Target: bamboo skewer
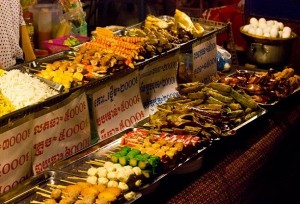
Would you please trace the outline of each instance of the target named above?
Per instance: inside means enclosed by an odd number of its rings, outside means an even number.
[[[111,158],[111,155],[109,154],[103,154],[103,156],[107,156],[105,157]]]
[[[33,200],[29,202],[32,204],[43,204],[45,202],[42,202]]]
[[[38,187],[34,187],[37,189],[44,192],[51,194],[51,191],[49,191],[45,189],[41,188],[37,186]]]
[[[47,184],[47,186],[58,188],[62,189],[66,188],[66,186],[60,185],[51,184]]]
[[[86,178],[79,177],[73,176],[71,176],[67,178],[72,179],[82,180],[86,181]],[[75,184],[74,182],[73,184]]]
[[[97,159],[94,160],[98,162],[103,162],[104,163],[108,161]]]
[[[74,182],[70,181],[61,179],[60,181],[71,184],[77,184]],[[72,177],[67,177],[70,178]],[[79,178],[79,177],[78,176],[78,178]],[[85,179],[84,178],[84,180],[85,180]]]
[[[51,198],[51,195],[45,194],[46,193],[37,192],[35,193],[43,196],[47,198]]]
[[[88,161],[85,163],[89,164],[101,166],[105,165],[104,164],[99,162],[93,161]]]
[[[78,170],[78,172],[84,173],[88,173],[87,172],[86,170]]]

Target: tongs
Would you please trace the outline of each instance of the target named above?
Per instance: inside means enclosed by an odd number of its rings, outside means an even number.
[[[63,85],[52,81],[39,76],[31,73],[32,72],[38,72],[38,70],[28,67],[23,65],[23,67],[22,65],[23,71],[24,71],[30,75],[37,78],[41,81],[45,83],[49,86],[55,90],[59,92],[63,92],[64,91],[64,87]]]

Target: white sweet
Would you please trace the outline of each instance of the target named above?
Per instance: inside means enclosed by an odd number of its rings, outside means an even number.
[[[254,17],[253,16],[250,20],[250,24],[252,25],[256,25],[257,27],[258,23],[258,20]]]
[[[250,34],[255,35],[256,33],[256,29],[252,27],[248,30],[249,35]]]
[[[98,184],[108,185],[106,184],[110,181],[105,177],[99,177],[98,180]]]
[[[258,27],[262,29],[265,29],[263,28],[267,27],[269,26],[265,23],[259,23]]]
[[[262,36],[263,34],[263,32],[261,28],[257,28],[256,31],[256,33],[255,34],[259,36]]]
[[[269,34],[271,29],[272,28],[268,26],[263,29],[263,34],[269,33],[267,34]]]
[[[135,167],[131,170],[133,170],[136,176],[140,176],[142,173],[141,169],[139,167]]]
[[[279,25],[277,24],[275,24],[270,27],[272,28],[277,28],[275,29],[279,30]]]
[[[107,168],[108,168],[114,165],[114,163],[108,161],[104,163],[104,167]]]
[[[282,38],[289,38],[291,34],[291,33],[287,31],[282,33]]]
[[[283,32],[290,32],[291,34],[291,30],[292,31],[290,27],[286,26],[283,28]]]
[[[117,182],[113,180],[112,180],[107,183],[107,187],[118,187],[118,182]]]
[[[276,38],[278,35],[278,29],[277,29],[274,27],[272,27],[270,31],[270,35],[272,38]]]
[[[88,169],[87,174],[90,176],[96,176],[98,171],[97,172],[97,168],[93,167],[92,167]]]
[[[285,25],[281,22],[278,22],[277,26],[278,25],[280,30],[283,30],[284,26]]]
[[[97,182],[98,178],[95,176],[88,176],[86,182],[92,184],[97,184]]]
[[[130,192],[125,194],[124,197],[127,201],[129,201],[135,198],[136,196],[136,194],[132,191]]]
[[[140,179],[136,181],[135,184],[136,187],[140,187],[142,184],[142,179],[141,181]]]
[[[274,21],[273,20],[269,20],[266,22],[268,26],[270,26],[274,25]]]
[[[108,172],[107,173],[107,169],[104,167],[100,167],[98,168],[97,169],[97,173],[98,177],[106,177]]]
[[[119,182],[118,185],[119,188],[123,191],[128,191],[129,189],[129,188],[127,184],[123,182]]]
[[[107,174],[107,178],[110,180],[117,180],[117,172],[108,172]]]
[[[278,31],[278,37],[281,38],[282,38],[283,34],[283,31]]]
[[[270,34],[271,33],[264,33],[263,36],[265,37],[269,37],[267,38],[271,37]]]
[[[117,171],[117,176],[116,174],[117,180],[118,180],[122,182],[127,183],[130,177],[130,176],[127,172],[126,170],[121,170],[123,171]]]
[[[264,18],[259,18],[258,22],[261,23],[266,23],[266,19]]]
[[[243,31],[246,32],[248,32],[251,27],[251,25],[247,24],[249,25],[246,25],[243,27]]]

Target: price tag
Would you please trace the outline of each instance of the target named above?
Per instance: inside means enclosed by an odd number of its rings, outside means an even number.
[[[144,67],[144,69],[140,71],[140,78],[141,82],[140,85],[140,90],[143,103],[145,109],[146,115],[154,113],[156,110],[156,106],[165,102],[169,97],[175,97],[179,95],[178,91],[176,90],[177,84],[177,72],[179,59],[179,55],[178,54],[161,59],[148,65]]]
[[[72,155],[90,146],[91,135],[90,128],[90,124],[88,107],[86,94],[81,92],[76,92],[67,99],[59,104],[59,108],[54,107],[52,111],[43,115],[33,120],[33,127],[31,131],[35,139],[33,146],[34,155],[33,167],[34,173],[37,174],[49,168],[49,165]]]
[[[142,105],[141,99],[139,91],[139,86],[138,69],[130,74],[118,79],[111,81],[107,82],[104,87],[96,91],[92,94],[93,104],[93,109],[94,121],[96,125],[99,138],[99,142],[109,138],[117,133],[133,126],[137,122],[145,118],[144,109]]]
[[[33,135],[31,131],[32,121],[28,121],[28,119],[26,123],[23,118],[21,125],[14,125],[14,127],[11,127],[4,132],[0,132],[1,133],[0,142],[0,194],[6,192],[15,187],[22,182],[31,176],[32,176],[32,151]]]
[[[202,39],[199,44],[199,42],[198,42],[193,45],[193,61],[192,80],[195,81],[199,81],[205,83],[206,83],[210,82],[213,76],[216,76],[217,72],[217,60],[216,62],[217,53],[216,38],[215,34],[213,35],[212,35]]]

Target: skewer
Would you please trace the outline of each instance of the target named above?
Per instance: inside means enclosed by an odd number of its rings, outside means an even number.
[[[35,193],[43,196],[47,198],[51,198],[51,195],[45,194],[46,193],[37,192]]]
[[[88,161],[85,163],[89,164],[101,166],[105,165],[104,164],[99,162],[93,161]]]
[[[66,186],[60,185],[51,184],[47,184],[47,186],[58,188],[62,189],[66,188]]]
[[[78,172],[84,173],[88,173],[87,172],[86,170],[78,170]]]
[[[34,187],[37,189],[41,191],[43,191],[47,193],[51,194],[51,191],[49,191],[45,189],[41,188],[37,186],[38,187]]]
[[[29,202],[32,204],[43,204],[45,202],[42,202],[33,200]]]
[[[67,178],[72,179],[82,180],[86,181],[86,178],[76,177],[77,176],[72,176]],[[75,184],[74,182],[73,184]]]
[[[71,184],[77,184],[74,182],[70,181],[61,179],[60,181]],[[69,178],[69,177],[68,176],[68,178]],[[78,178],[79,178],[79,177],[78,176]]]
[[[97,159],[94,160],[98,162],[103,162],[104,163],[108,161]]]
[[[109,158],[111,158],[111,155],[107,154],[102,154],[105,156]]]
[[[44,67],[43,68],[48,66],[46,65],[42,65],[44,64],[40,65],[40,67]]]

